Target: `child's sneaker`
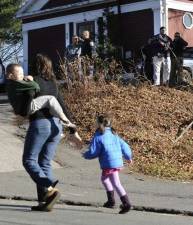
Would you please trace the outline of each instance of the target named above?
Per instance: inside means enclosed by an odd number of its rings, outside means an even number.
[[[72,123],[64,123],[62,120],[63,130],[62,128],[63,132],[61,134],[61,138],[65,138],[66,137],[65,133],[66,129],[70,134],[74,134],[76,131],[76,125]]]
[[[70,127],[76,129],[76,125],[72,123],[69,121],[65,121],[61,120],[62,125],[65,127],[69,127],[70,129]]]

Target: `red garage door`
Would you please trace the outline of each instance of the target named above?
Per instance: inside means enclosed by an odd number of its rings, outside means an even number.
[[[28,48],[29,68],[29,72],[30,70],[30,66],[33,61],[34,58],[37,53],[43,53],[49,56],[52,60],[54,64],[55,68],[56,68],[59,62],[60,57],[59,56],[63,57],[65,48],[65,25],[56,25],[58,26],[53,26],[35,30],[29,31],[28,42]]]

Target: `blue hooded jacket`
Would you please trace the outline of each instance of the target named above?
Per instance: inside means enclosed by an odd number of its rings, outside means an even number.
[[[84,156],[85,159],[93,159],[98,157],[101,169],[103,169],[118,168],[123,167],[123,160],[122,155],[127,160],[131,160],[132,158],[132,153],[129,145],[122,139],[117,135],[112,133],[111,128],[107,127],[106,126],[104,134],[98,131],[96,131],[90,145],[89,150],[85,152],[83,156]]]

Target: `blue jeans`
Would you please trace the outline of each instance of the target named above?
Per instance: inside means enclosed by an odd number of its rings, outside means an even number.
[[[54,158],[57,146],[61,138],[62,127],[60,123],[58,118],[53,118],[46,119],[37,119],[31,122],[25,139],[23,158],[23,165],[33,180],[37,185],[37,189],[46,188],[52,185],[55,180],[54,180],[52,172],[51,162]]]

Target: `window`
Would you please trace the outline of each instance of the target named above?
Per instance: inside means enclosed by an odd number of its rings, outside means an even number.
[[[191,29],[193,26],[193,17],[191,13],[185,13],[183,17],[183,22],[184,26],[188,29]]]

